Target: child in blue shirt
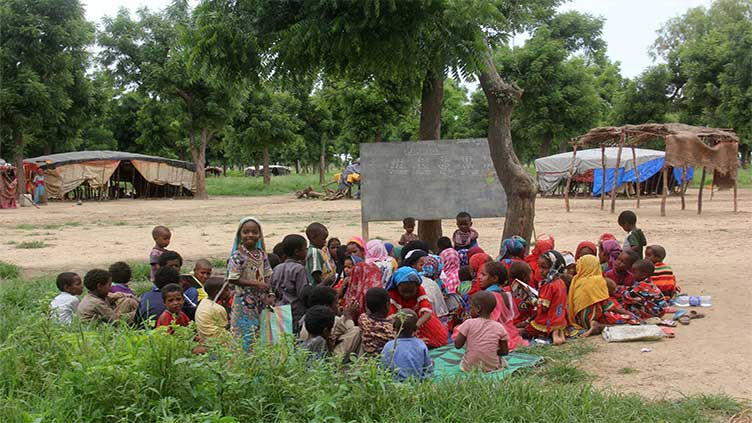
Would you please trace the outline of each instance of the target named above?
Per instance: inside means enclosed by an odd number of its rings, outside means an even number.
[[[429,355],[427,346],[422,340],[413,336],[417,326],[418,316],[412,309],[403,309],[395,315],[394,328],[399,338],[386,342],[381,354],[381,367],[393,373],[396,381],[404,381],[411,378],[422,380],[431,377],[433,370],[433,363]]]

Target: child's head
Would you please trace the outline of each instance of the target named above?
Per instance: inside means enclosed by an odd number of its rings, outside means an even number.
[[[75,296],[80,295],[83,291],[83,285],[82,281],[80,277],[77,273],[71,272],[63,272],[58,275],[56,281],[56,285],[58,289],[62,292],[66,292],[70,294]]]
[[[459,267],[458,276],[461,282],[462,281],[472,281],[473,278],[472,269],[469,265]]]
[[[666,252],[665,248],[659,245],[651,245],[646,248],[645,253],[645,259],[649,260],[655,264],[663,261],[666,256]]]
[[[614,268],[617,272],[622,274],[626,273],[630,270],[632,266],[639,258],[637,254],[633,251],[628,250],[622,252],[617,258],[614,264]]]
[[[377,288],[371,288],[366,292],[365,299],[367,310],[372,314],[385,318],[389,310],[390,300],[389,294],[385,289],[376,287]]]
[[[470,214],[466,212],[459,212],[456,217],[456,223],[459,230],[463,232],[469,232],[472,225],[472,219]]]
[[[516,279],[522,282],[530,283],[532,276],[532,270],[528,264],[524,262],[512,262],[512,263],[509,269],[510,276],[510,280]]]
[[[165,267],[170,267],[174,269],[179,273],[183,263],[183,260],[179,253],[172,251],[165,251],[159,258],[158,263],[160,268]]]
[[[155,275],[155,279],[154,283],[159,290],[168,284],[180,284],[180,276],[178,272],[174,267],[162,267],[157,271]]]
[[[324,306],[331,308],[336,314],[338,311],[337,293],[332,287],[321,285],[312,287],[305,298],[307,307]]]
[[[394,316],[393,326],[396,333],[397,331],[399,338],[409,338],[413,336],[417,326],[418,317],[414,310],[403,308]]]
[[[327,239],[329,235],[328,229],[323,224],[316,222],[309,224],[305,231],[306,236],[311,244],[315,247],[321,249],[325,247]]]
[[[451,248],[452,248],[452,242],[450,238],[446,237],[440,237],[437,241],[438,252],[440,253],[445,250]]]
[[[508,273],[505,266],[498,262],[489,261],[483,265],[479,273],[479,281],[481,289],[485,289],[495,284],[501,285],[502,286],[507,284],[508,278]]]
[[[282,262],[286,261],[288,257],[286,255],[284,252],[283,247],[283,243],[279,241],[274,247],[272,251],[279,259],[281,263]]]
[[[280,263],[280,259],[279,258],[276,254],[272,253],[267,253],[267,258],[272,269],[276,268]]]
[[[254,220],[246,220],[239,229],[237,235],[241,242],[244,247],[248,250],[253,250],[257,249],[259,245],[259,241],[261,237],[261,229],[258,223]]]
[[[422,267],[425,261],[426,256],[428,255],[426,251],[420,249],[416,249],[408,252],[405,256],[403,263],[404,266],[408,266],[414,268],[415,270],[422,271]]]
[[[306,311],[304,319],[305,328],[312,337],[321,336],[325,338],[328,338],[334,325],[335,319],[335,312],[330,307],[318,305],[320,306],[313,306]]]
[[[90,292],[101,298],[106,298],[108,293],[110,292],[111,284],[111,278],[109,272],[103,269],[93,269],[88,271],[84,277],[84,284],[89,291]]]
[[[362,259],[365,259],[365,251],[364,247],[357,242],[353,241],[349,241],[347,245],[347,252],[349,256],[356,256]]]
[[[153,228],[152,232],[152,236],[156,246],[160,248],[166,248],[170,243],[171,238],[171,234],[170,230],[166,227],[160,225]]]
[[[646,259],[636,260],[632,266],[632,273],[635,281],[639,281],[650,278],[654,273],[655,267],[653,263],[649,260]]]
[[[491,292],[481,291],[474,294],[471,298],[471,306],[470,311],[471,317],[475,318],[479,317],[488,318],[495,308],[497,304],[495,296]]]
[[[354,262],[352,258],[350,256],[346,256],[344,260],[343,267],[344,273],[347,277],[351,276],[352,271],[354,266]]]
[[[285,236],[282,242],[283,246],[283,252],[289,259],[293,259],[301,261],[306,261],[307,251],[308,246],[306,240],[303,236],[296,234],[291,234],[286,236]]]
[[[574,255],[570,252],[562,252],[562,256],[564,259],[566,271],[566,274],[572,277],[576,275],[576,260]],[[596,255],[594,254],[585,254],[588,255]]]
[[[194,276],[197,280],[203,284],[210,278],[212,273],[213,267],[212,263],[208,260],[204,259],[198,259],[195,264],[193,272]]]
[[[392,279],[393,284],[396,285],[397,292],[403,299],[408,300],[414,299],[418,297],[420,287],[422,282],[422,279],[418,272],[413,268],[406,266],[401,267],[393,274]]]
[[[411,234],[414,232],[416,224],[416,219],[412,217],[408,217],[404,219],[403,220],[403,228],[405,229],[406,233]]]
[[[341,245],[341,241],[337,238],[330,238],[327,242],[328,253],[333,260],[337,257],[337,251],[338,249]]]
[[[229,284],[225,284],[225,282],[222,278],[218,277],[213,277],[208,280],[204,286],[204,289],[207,295],[207,297],[213,301],[222,301],[228,299],[230,295],[230,289]]]
[[[112,264],[109,268],[109,272],[111,276],[113,283],[126,284],[130,282],[132,276],[132,272],[130,266],[126,262],[120,261]]]
[[[635,213],[631,210],[627,210],[620,213],[618,217],[618,223],[624,231],[629,232],[636,227],[637,217]]]
[[[183,292],[182,287],[178,284],[170,283],[161,288],[162,298],[164,303],[168,311],[172,313],[176,313],[180,312],[182,308],[184,303]]]

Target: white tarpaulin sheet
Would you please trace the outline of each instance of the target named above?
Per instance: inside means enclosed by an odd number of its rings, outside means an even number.
[[[535,166],[538,176],[539,190],[545,192],[550,192],[559,184],[561,180],[566,178],[569,172],[573,157],[573,152],[567,152],[541,158],[535,160]],[[602,169],[602,157],[601,148],[594,149],[578,150],[575,157],[574,174],[581,174],[593,169]],[[665,156],[663,151],[636,148],[635,153],[638,165]],[[635,165],[632,154],[631,148],[623,148],[620,167],[625,170],[634,169]],[[616,166],[618,151],[618,147],[606,147],[606,168],[611,169]]]
[[[132,164],[145,179],[152,184],[161,185],[169,184],[175,186],[181,186],[195,193],[195,172],[179,167],[172,166],[168,164],[164,163],[150,161],[136,160],[131,160]]]
[[[61,198],[67,193],[73,190],[80,185],[86,182],[93,188],[99,188],[105,185],[116,169],[120,162],[116,160],[100,160],[59,166],[53,169],[46,169],[44,173],[46,189],[46,193],[48,197]]]

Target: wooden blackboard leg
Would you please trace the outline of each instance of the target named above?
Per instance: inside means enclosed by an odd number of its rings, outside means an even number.
[[[369,238],[369,222],[364,220],[363,222],[362,220],[362,236],[365,242],[368,242]]]
[[[436,251],[438,239],[442,236],[442,224],[441,220],[420,220],[418,224],[418,235],[421,240],[427,243],[429,247],[432,251]]]

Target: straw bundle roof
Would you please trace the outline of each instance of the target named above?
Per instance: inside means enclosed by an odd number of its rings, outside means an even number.
[[[597,127],[585,134],[572,140],[571,144],[578,147],[597,146],[611,146],[618,145],[621,139],[621,133],[625,134],[625,145],[632,146],[654,139],[664,138],[668,135],[683,133],[691,133],[707,140],[712,144],[723,142],[739,142],[738,137],[733,130],[689,125],[678,123],[668,123],[660,124],[650,123],[652,124],[628,125],[617,127]]]

